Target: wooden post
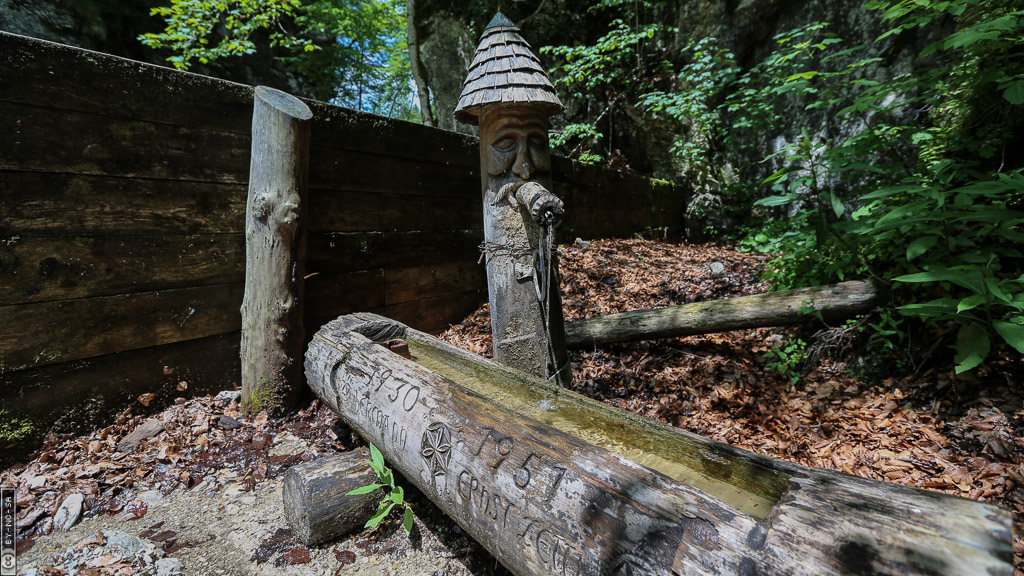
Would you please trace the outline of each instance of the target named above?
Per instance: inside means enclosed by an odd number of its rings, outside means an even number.
[[[989,504],[788,463],[725,445],[624,412],[453,347],[433,337],[373,314],[346,315],[320,328],[306,354],[306,377],[320,399],[339,413],[352,428],[379,447],[387,460],[517,576],[630,574],[635,576],[675,574],[764,576],[881,575],[983,576],[1012,574],[1011,512]],[[405,338],[414,359],[407,359],[386,349],[384,341]]]
[[[308,172],[310,119],[312,114],[307,106],[295,97],[271,88],[260,86],[255,89],[252,131],[252,145],[248,201],[246,207],[246,280],[242,307],[241,358],[242,383],[241,406],[247,414],[265,410],[276,412],[295,406],[303,391],[301,366],[302,350],[305,338],[302,307],[305,248],[304,213]]]
[[[549,116],[563,109],[543,69],[514,24],[499,12],[484,31],[454,115],[461,122],[480,125],[480,149],[486,260],[494,354],[498,361],[526,372],[564,384],[571,382],[571,370],[564,341],[564,325],[555,251],[548,251],[547,237],[553,234],[551,221],[561,218],[561,201],[551,194],[551,162],[548,138]],[[535,192],[524,200],[517,192],[528,187]]]
[[[569,348],[587,348],[602,344],[684,336],[751,328],[791,325],[816,321],[820,317],[826,321],[839,321],[872,310],[878,303],[879,297],[873,282],[850,281],[837,284],[776,292],[647,310],[640,310],[595,317],[568,323],[566,327],[566,340]]]

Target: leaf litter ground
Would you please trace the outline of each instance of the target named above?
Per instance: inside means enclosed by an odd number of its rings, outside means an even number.
[[[126,412],[112,425],[77,438],[52,435],[31,460],[0,473],[0,484],[17,486],[21,563],[34,565],[35,574],[155,574],[160,558],[182,558],[186,574],[394,573],[444,575],[505,573],[479,546],[414,489],[409,496],[417,516],[415,538],[406,538],[397,514],[376,531],[307,550],[286,528],[280,506],[280,478],[290,465],[347,450],[361,442],[318,402],[286,418],[241,418],[236,400],[205,396],[177,403],[151,418]],[[766,328],[609,346],[573,353],[575,390],[597,399],[742,448],[799,463],[996,503],[1014,510],[1014,560],[1018,575],[1024,576],[1024,393],[1020,358],[998,360],[982,373],[964,377],[936,370],[873,382],[855,378],[840,360],[824,358],[794,382],[768,369],[763,353],[791,338],[794,332]],[[566,320],[752,294],[768,290],[757,276],[768,258],[724,247],[638,240],[599,240],[563,246],[561,264]],[[442,335],[447,341],[482,355],[491,354],[489,313],[485,305]],[[116,445],[150,418],[161,420],[160,430],[133,450],[118,451]],[[82,494],[82,521],[68,533],[53,531],[67,515],[60,507],[71,494]],[[139,542],[137,553],[126,555],[111,540]]]

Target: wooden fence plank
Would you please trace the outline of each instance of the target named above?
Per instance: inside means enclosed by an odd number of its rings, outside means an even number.
[[[479,245],[483,239],[483,229],[463,230],[416,231],[322,232],[309,234],[307,257],[307,272],[336,273],[375,268],[407,267],[427,263],[441,264],[466,260],[476,260],[479,256]]]
[[[0,101],[30,104],[185,126],[203,126],[217,130],[249,135],[253,87],[36,39],[0,32],[0,64],[6,81],[0,86]],[[321,129],[314,132],[315,145],[346,149],[359,149],[423,159],[433,159],[475,167],[477,163],[477,145],[474,138],[460,134],[435,130],[415,124],[368,114],[307,100],[316,117],[322,118]],[[406,142],[400,150],[394,147],[392,135]],[[187,93],[190,106],[180,105]]]
[[[318,274],[307,277],[305,287],[306,295],[305,318],[309,327],[319,327],[319,321],[325,318],[332,318],[350,311],[371,309],[384,305],[385,301],[384,293],[384,271],[378,269],[342,274]]]
[[[5,305],[151,291],[185,287],[242,282],[244,270],[244,247],[242,234],[226,235],[140,237],[25,237],[0,243],[0,306]]]
[[[222,334],[240,330],[240,307],[243,290],[242,284],[226,284],[155,292],[4,306],[0,308],[0,374],[9,372],[141,348]]]
[[[114,177],[17,171],[0,171],[0,235],[40,236],[155,235],[179,235],[221,233],[243,233],[246,185]]]
[[[177,396],[192,397],[237,387],[239,379],[239,333],[226,334],[8,373],[0,374],[0,411],[33,423],[28,437],[21,439],[15,448],[0,450],[0,468],[5,467],[37,446],[52,425],[56,431],[77,433],[109,424],[114,414],[132,405],[138,410],[145,409],[134,400],[142,393],[153,393],[157,395],[150,404],[150,410],[159,410]],[[187,390],[178,390],[179,382],[186,382]]]
[[[239,134],[46,108],[17,103],[5,103],[0,110],[0,124],[4,131],[0,140],[0,169],[201,181],[232,183],[247,182],[249,159],[249,137]]]
[[[424,126],[417,124],[359,112],[354,110],[313,101],[305,100],[312,110],[316,120],[312,128],[311,149],[331,148],[345,150],[356,150],[394,157],[400,157],[465,167],[479,170],[478,140],[474,137]]]
[[[408,159],[389,154],[385,155],[349,150],[341,150],[321,147],[313,149],[310,161],[310,186],[314,188],[352,191],[385,192],[439,196],[471,197],[480,195],[480,184],[479,167],[468,167],[448,164],[434,160]]]
[[[374,309],[366,310],[405,323],[401,318],[405,318],[414,323],[420,325],[416,329],[426,332],[436,334],[441,332],[460,321],[487,301],[487,295],[486,288],[477,289],[441,296],[389,305]]]
[[[249,86],[37,39],[0,32],[0,67],[5,82],[0,83],[0,100],[140,120],[188,126],[204,126],[213,130],[228,131],[248,135],[250,131],[253,87]]]
[[[464,229],[475,226],[481,221],[482,201],[478,195],[463,198],[414,195],[394,193],[310,190],[309,232],[349,232],[374,230],[393,231],[415,231]]]
[[[474,261],[442,264],[432,264],[403,268],[384,269],[386,306],[463,292],[472,289],[487,290],[486,274],[483,263],[478,264]]]

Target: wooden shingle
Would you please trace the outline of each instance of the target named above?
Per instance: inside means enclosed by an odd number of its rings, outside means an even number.
[[[476,125],[482,108],[494,104],[533,103],[544,108],[548,115],[560,113],[564,108],[537,57],[520,34],[520,29],[499,11],[484,31],[464,82],[464,87],[454,114],[460,122]]]

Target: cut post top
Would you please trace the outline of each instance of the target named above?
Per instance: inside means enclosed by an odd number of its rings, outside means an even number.
[[[253,97],[266,103],[275,109],[282,113],[299,120],[309,120],[314,116],[307,105],[296,97],[279,90],[265,86],[256,86]]]

